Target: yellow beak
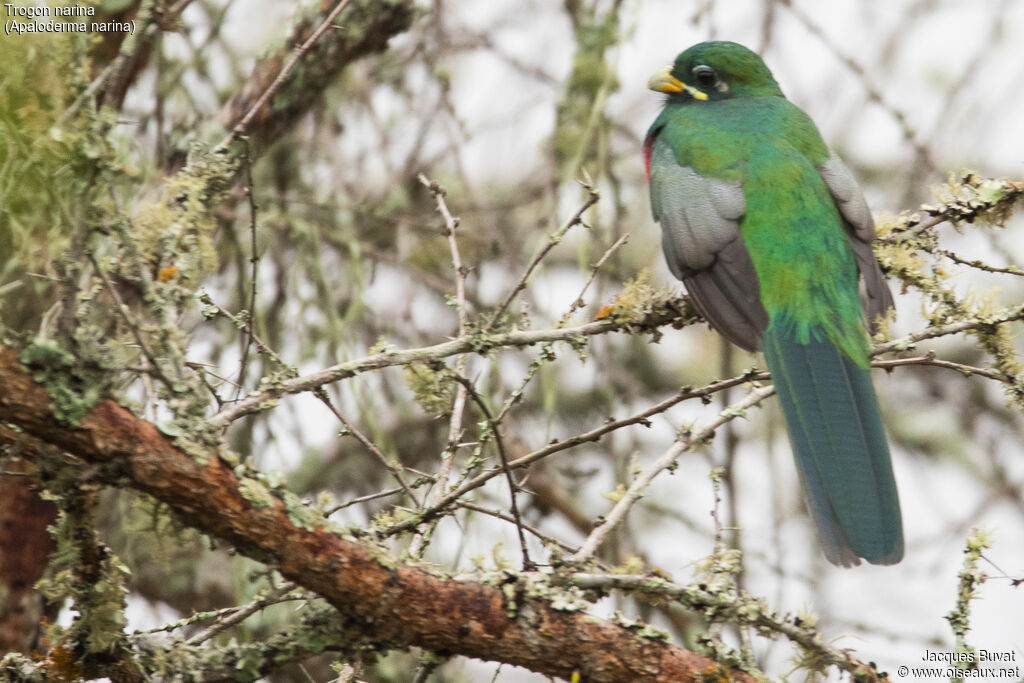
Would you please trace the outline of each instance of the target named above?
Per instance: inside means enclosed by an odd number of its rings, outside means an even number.
[[[700,90],[692,86],[686,84],[674,77],[671,73],[671,66],[666,66],[651,76],[647,84],[648,89],[664,93],[677,93],[685,91],[697,100],[708,100],[707,94]]]

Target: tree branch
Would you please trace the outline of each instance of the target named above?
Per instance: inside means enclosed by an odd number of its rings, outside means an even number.
[[[221,123],[231,132],[220,144],[225,148],[243,131],[253,141],[258,153],[277,139],[317,102],[321,100],[325,89],[344,67],[360,57],[383,50],[391,37],[406,30],[413,19],[413,2],[409,0],[343,0],[329,10],[299,22],[283,47],[262,59],[254,68],[249,80],[236,96],[224,105],[220,113]],[[346,24],[339,26],[333,24],[333,17],[347,5]],[[301,62],[298,76],[291,78],[294,67]]]
[[[654,329],[666,324],[684,325],[698,320],[696,313],[682,317],[669,305],[657,309],[637,323],[618,323],[608,320],[596,321],[569,328],[542,330],[522,330],[493,334],[471,334],[443,343],[414,349],[387,351],[360,359],[338,364],[304,376],[283,381],[258,393],[254,393],[226,408],[210,418],[207,422],[214,427],[224,427],[243,416],[261,412],[273,406],[274,401],[283,396],[305,392],[335,381],[352,377],[367,371],[414,363],[427,363],[467,352],[486,353],[495,348],[528,346],[549,341],[571,341],[584,337],[631,329]],[[681,310],[688,310],[687,299],[666,302],[675,305]]]
[[[642,497],[646,489],[658,474],[673,465],[681,454],[687,451],[695,444],[705,443],[713,437],[715,430],[738,416],[745,414],[745,410],[758,404],[763,400],[776,392],[774,386],[757,388],[739,401],[722,410],[718,416],[696,431],[687,431],[659,458],[636,478],[611,509],[604,517],[603,521],[595,527],[579,550],[570,559],[575,562],[586,562],[591,558],[609,534],[623,518],[636,501]]]
[[[511,574],[505,587],[449,578],[415,565],[397,563],[385,550],[368,541],[356,542],[351,531],[344,534],[327,530],[328,522],[309,530],[294,523],[283,501],[273,497],[254,503],[242,494],[236,474],[214,449],[207,452],[207,464],[200,464],[173,445],[157,428],[110,400],[101,401],[73,428],[61,424],[53,417],[48,394],[19,363],[15,351],[3,347],[0,351],[0,418],[129,482],[131,486],[167,504],[189,525],[235,546],[241,553],[274,566],[284,577],[326,598],[347,621],[363,624],[367,641],[381,648],[400,644],[500,661],[568,679],[576,675],[587,681],[700,681],[704,672],[717,670],[717,664],[697,654],[579,611],[555,609],[546,599],[529,596],[520,580]],[[734,673],[732,680],[753,681],[748,675]]]
[[[812,625],[802,621],[797,617],[779,615],[762,601],[745,593],[729,596],[709,591],[696,584],[684,586],[672,583],[656,576],[642,575],[577,573],[565,580],[567,584],[586,590],[608,591],[614,589],[647,596],[666,596],[715,620],[726,620],[785,635],[788,639],[813,655],[820,664],[836,666],[854,676],[853,680],[878,680],[873,669],[853,656],[849,650],[836,648],[825,641]]]

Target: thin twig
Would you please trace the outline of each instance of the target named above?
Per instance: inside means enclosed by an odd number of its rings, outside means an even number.
[[[542,346],[541,350],[531,362],[518,386],[509,393],[502,406],[496,419],[499,422],[503,421],[512,408],[522,400],[526,388],[542,367],[547,363],[555,359],[554,344],[550,342]]]
[[[820,655],[814,661],[835,666],[852,674],[868,673],[870,666],[853,657],[848,649],[837,648],[828,643],[814,628],[793,618],[780,616],[768,607],[763,601],[743,592],[731,597],[710,591],[697,585],[684,586],[672,583],[660,577],[647,575],[576,573],[555,580],[586,590],[610,590],[615,589],[648,595],[663,595],[703,614],[712,615],[718,620],[728,620],[752,626],[757,629],[781,634],[807,651]]]
[[[930,229],[950,219],[946,215],[938,214],[927,219],[910,225],[905,225],[896,227],[887,234],[878,238],[878,242],[900,241],[904,241]]]
[[[298,374],[296,368],[287,363],[264,341],[256,334],[251,325],[251,317],[244,314],[235,315],[214,301],[208,293],[202,293],[197,297],[201,303],[216,308],[218,312],[229,320],[237,327],[246,332],[259,353],[268,357],[276,364],[287,372],[293,381]],[[214,426],[227,426],[223,424]]]
[[[131,332],[142,352],[152,367],[151,373],[159,379],[173,394],[177,393],[174,383],[165,374],[145,341],[141,332],[141,328],[130,310],[124,303],[115,287],[92,253],[88,252],[87,256],[115,302],[118,310]]]
[[[192,361],[188,361],[185,365],[196,373],[200,381],[210,393],[217,405],[218,410],[223,408],[225,401],[218,395],[214,384],[209,381],[208,377],[211,376],[219,382],[235,386],[237,386],[233,380],[219,375],[210,369],[213,365]],[[148,372],[148,368],[140,368],[140,371],[144,371]]]
[[[271,605],[281,602],[283,598],[297,587],[295,583],[287,582],[265,597],[254,601],[244,606],[238,607],[203,630],[187,639],[184,644],[191,647],[197,646],[221,633],[232,626],[241,622],[253,614]]]
[[[615,251],[627,242],[631,234],[625,233],[611,245],[591,268],[588,279],[584,285],[568,311],[563,317],[563,324],[568,321],[569,316],[576,310],[583,305],[583,299],[587,291],[594,281],[599,270]]]
[[[715,419],[696,431],[685,433],[659,458],[638,476],[614,506],[604,517],[603,521],[595,527],[579,550],[570,559],[576,562],[584,562],[591,558],[610,533],[622,520],[633,504],[643,496],[646,489],[657,475],[674,464],[677,458],[696,444],[703,444],[712,437],[715,430],[775,393],[774,385],[756,389],[741,400],[731,405],[720,413]]]
[[[713,504],[711,511],[714,532],[713,537],[713,550],[709,560],[708,572],[716,583],[723,580],[727,590],[734,590],[738,589],[735,572],[730,569],[726,557],[727,547],[725,541],[724,530],[720,513],[722,501],[722,483],[725,473],[724,467],[717,466],[712,469],[710,477],[712,482]],[[708,625],[707,633],[713,644],[713,648],[717,652],[727,652],[728,648],[723,639],[725,623],[719,621],[713,621]]]
[[[576,552],[577,548],[570,545],[554,537],[548,535],[537,528],[521,521],[518,521],[510,515],[498,510],[494,510],[472,503],[465,501],[459,501],[458,507],[494,517],[503,521],[519,525],[524,529],[546,544],[557,546],[563,551],[571,553]]]
[[[606,434],[633,424],[651,425],[649,418],[687,399],[708,396],[727,387],[769,377],[768,373],[751,371],[740,376],[711,383],[699,389],[685,388],[676,394],[641,412],[628,418],[608,421],[600,427],[561,441],[554,441],[546,446],[514,460],[508,464],[511,469],[523,468],[542,458],[587,442],[597,441]],[[501,474],[502,470],[498,468],[481,473],[448,494],[433,507],[421,513],[431,517],[440,514],[447,506],[451,505],[468,492],[481,486],[492,478]],[[397,533],[417,524],[416,520],[405,520],[388,529],[388,534]]]
[[[219,144],[217,148],[225,148],[245,132],[246,128],[260,111],[282,86],[299,61],[331,26],[338,15],[349,4],[350,0],[341,0],[332,10],[320,25],[303,44],[294,50],[291,56],[278,75],[230,132]]]
[[[528,281],[533,272],[554,246],[558,244],[572,227],[583,223],[582,215],[601,198],[595,188],[583,182],[584,187],[588,193],[588,197],[581,207],[555,232],[549,236],[547,241],[534,256],[517,283],[495,310],[492,316],[482,328],[485,333],[494,328],[517,295],[525,288]]]
[[[468,322],[465,285],[467,271],[463,266],[456,236],[456,230],[459,225],[459,219],[453,216],[447,206],[445,199],[446,190],[437,183],[420,174],[418,178],[430,191],[445,222],[447,236],[456,277],[456,303],[458,315],[460,338],[466,334]],[[466,405],[467,389],[460,383],[457,387],[449,420],[449,426],[445,449],[441,456],[441,460],[436,477],[436,482],[428,498],[433,504],[447,489],[449,478],[463,430],[462,425]],[[468,366],[468,357],[463,353],[456,364],[456,375],[464,375]],[[420,543],[416,540],[410,551],[417,551],[421,549]]]
[[[243,346],[242,356],[239,363],[239,371],[235,399],[240,395],[244,382],[250,348],[252,346],[256,324],[256,309],[257,287],[259,257],[257,251],[256,221],[257,209],[252,172],[252,160],[251,149],[248,138],[243,137],[245,174],[246,184],[244,191],[248,201],[250,212],[250,224],[251,252],[250,297],[246,322],[247,338]]]
[[[924,355],[906,358],[872,361],[871,366],[876,368],[889,369],[900,366],[915,365],[922,365],[938,367],[953,370],[965,375],[977,375],[1005,383],[1008,378],[1006,374],[998,371],[935,358],[935,353],[931,351]]]
[[[944,325],[931,326],[919,332],[907,335],[901,338],[880,344],[873,348],[871,355],[875,356],[892,351],[902,351],[911,348],[918,342],[985,327],[991,327],[1024,319],[1024,304],[1012,309],[1008,309],[997,315],[989,316],[984,319],[970,319]]]
[[[419,174],[418,179],[424,186],[428,188],[435,200],[438,212],[442,215],[445,223],[445,232],[449,244],[452,261],[456,274],[456,300],[459,323],[459,335],[465,335],[468,319],[466,304],[465,281],[469,271],[463,266],[456,237],[456,230],[460,223],[460,219],[451,214],[445,200],[446,190],[436,182],[429,179],[423,174]]]
[[[739,443],[739,439],[734,426],[730,424],[723,429],[724,469],[722,483],[727,495],[727,504],[728,524],[730,531],[729,546],[742,552],[741,526],[739,520],[739,510],[738,479],[735,465]],[[723,338],[721,343],[720,372],[723,376],[732,372],[736,347]],[[721,391],[720,399],[723,407],[732,402],[731,389]],[[743,588],[743,565],[733,577],[738,589]]]
[[[723,525],[721,521],[720,510],[722,502],[722,497],[721,493],[722,485],[722,480],[725,473],[723,467],[715,467],[712,471],[711,476],[713,496],[713,505],[711,510],[714,532],[713,556],[721,556],[727,549],[725,541]]]
[[[68,107],[61,115],[57,121],[54,127],[58,128],[65,124],[75,113],[85,100],[94,95],[100,88],[104,87],[107,80],[113,72],[115,63],[113,62],[104,67],[100,73],[90,84]]]
[[[617,323],[607,320],[595,321],[570,328],[542,330],[521,330],[483,335],[471,333],[457,339],[426,347],[403,350],[389,350],[364,358],[346,362],[300,377],[285,380],[259,392],[253,393],[212,416],[209,421],[215,427],[225,426],[238,418],[267,409],[268,401],[288,395],[302,393],[332,382],[352,377],[367,371],[415,363],[427,363],[467,352],[484,353],[497,348],[529,346],[550,341],[573,341],[583,337],[597,335],[628,328],[632,331],[644,327],[655,327],[665,323],[678,323],[681,319],[676,313],[660,312],[652,315],[646,323]]]
[[[353,425],[347,421],[341,413],[335,407],[323,388],[318,388],[312,392],[335,416],[348,432],[358,440],[389,472],[418,508],[421,504],[414,491],[402,476],[401,472],[387,457],[376,444]]]
[[[520,543],[523,560],[523,570],[528,571],[534,568],[534,563],[530,559],[523,530],[523,525],[517,503],[516,495],[518,490],[518,485],[509,466],[509,461],[499,429],[500,425],[495,419],[486,403],[467,378],[458,375],[454,378],[463,386],[484,415],[490,426],[502,465],[502,470],[505,474],[510,490],[510,509],[514,518]]]
[[[979,260],[970,260],[959,256],[950,250],[942,249],[935,249],[936,253],[944,256],[954,262],[959,264],[992,273],[1008,274],[1020,276],[1024,275],[1024,269],[1011,265],[1004,267],[993,266],[985,263]]]
[[[336,506],[327,512],[327,517],[337,512],[350,506],[402,493],[404,489],[399,487],[370,494],[352,499]]]

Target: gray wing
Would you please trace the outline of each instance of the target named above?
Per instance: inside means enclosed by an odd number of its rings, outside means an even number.
[[[651,156],[651,199],[654,218],[661,224],[663,250],[670,269],[684,283],[694,305],[711,326],[733,343],[749,351],[760,349],[762,334],[768,324],[768,316],[760,300],[758,279],[739,229],[739,221],[745,210],[745,198],[740,184],[702,177],[690,167],[680,166],[668,145],[656,139]]]
[[[862,192],[852,173],[833,150],[828,160],[818,168],[820,173],[835,201],[844,220],[864,287],[862,305],[871,333],[877,332],[879,316],[884,317],[889,309],[894,307],[891,293],[872,250],[871,243],[875,236],[874,222]]]

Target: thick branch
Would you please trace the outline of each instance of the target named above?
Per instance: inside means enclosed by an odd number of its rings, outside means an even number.
[[[42,576],[56,544],[45,529],[56,521],[57,509],[53,502],[44,500],[39,496],[37,484],[28,474],[29,468],[25,461],[36,448],[48,447],[31,437],[0,424],[0,445],[8,444],[9,448],[3,454],[20,455],[24,459],[0,458],[0,565],[0,652],[30,652],[37,648],[43,630],[40,624],[45,618],[55,618],[58,605],[47,605],[41,595],[32,588]]]
[[[505,662],[568,680],[575,672],[586,681],[697,681],[715,662],[657,639],[642,637],[623,627],[576,611],[558,611],[542,599],[527,597],[515,586],[508,592],[497,586],[442,577],[416,566],[398,564],[382,550],[350,540],[320,528],[311,531],[294,525],[281,501],[259,507],[244,497],[232,468],[210,451],[208,464],[203,466],[177,448],[153,426],[110,400],[100,402],[72,429],[53,418],[48,395],[19,363],[13,349],[0,349],[0,419],[131,482],[132,487],[151,495],[171,507],[191,526],[235,545],[243,554],[274,565],[283,576],[327,599],[347,621],[363,625],[368,641],[383,647],[399,644]],[[733,680],[753,680],[736,673]]]

